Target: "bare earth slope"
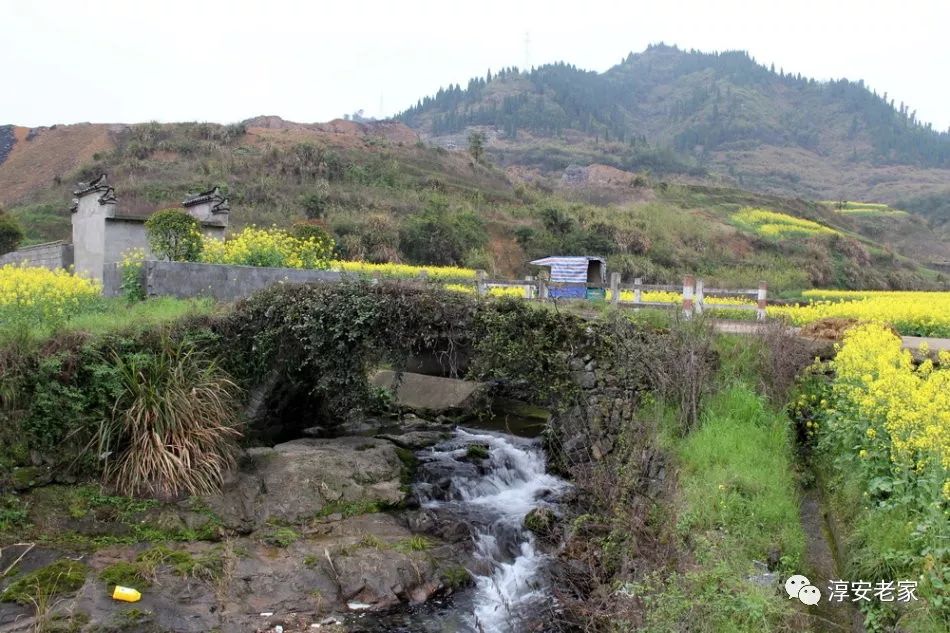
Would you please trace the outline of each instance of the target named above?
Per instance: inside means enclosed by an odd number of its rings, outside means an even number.
[[[82,165],[91,161],[96,154],[112,150],[115,146],[112,136],[116,130],[126,126],[81,123],[72,125],[58,125],[47,128],[35,128],[13,127],[15,141],[12,150],[0,164],[0,205],[9,205],[22,199],[33,191],[48,187],[58,178],[63,178]]]

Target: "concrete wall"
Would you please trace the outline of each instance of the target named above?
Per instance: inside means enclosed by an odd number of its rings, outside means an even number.
[[[53,270],[73,266],[73,252],[72,245],[61,241],[47,243],[25,247],[0,256],[0,265],[13,264],[47,268]]]
[[[104,225],[103,266],[121,261],[124,253],[132,249],[144,249],[147,259],[153,257],[150,250],[143,220],[125,220],[114,218],[107,218]]]
[[[100,192],[94,191],[79,198],[77,208],[72,214],[72,237],[74,249],[75,274],[93,279],[102,280],[105,251],[105,219],[107,215],[111,215],[113,205],[100,204],[99,200]]]
[[[105,266],[122,260],[124,253],[132,249],[141,249],[145,251],[146,259],[154,259],[154,255],[151,250],[148,243],[147,232],[144,225],[144,219],[131,219],[107,218],[105,223],[104,250],[103,260]],[[204,235],[223,240],[226,231],[225,227],[202,226],[200,230]]]
[[[250,295],[269,286],[279,283],[336,282],[342,278],[339,272],[293,269],[160,261],[146,261],[143,267],[143,285],[148,296],[170,296],[182,298],[201,297],[211,297],[220,301],[233,301]],[[104,291],[107,296],[115,296],[121,293],[121,278],[116,264],[111,264],[106,267],[104,278]]]

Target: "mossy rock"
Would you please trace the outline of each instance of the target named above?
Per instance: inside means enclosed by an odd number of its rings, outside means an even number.
[[[473,461],[479,461],[488,459],[490,453],[488,445],[480,444],[471,444],[467,447],[466,454],[466,459]]]
[[[441,575],[441,580],[447,589],[452,590],[456,590],[466,586],[472,583],[472,577],[469,571],[460,565],[453,565],[442,570]]]
[[[63,559],[29,573],[11,583],[0,595],[0,601],[9,602],[16,602],[23,605],[30,605],[42,598],[74,593],[80,589],[84,583],[89,570],[88,566],[76,561]]]
[[[552,510],[544,507],[532,509],[525,517],[523,523],[524,528],[544,539],[550,538],[557,524],[557,518]]]
[[[274,546],[284,548],[288,547],[299,539],[300,535],[297,531],[290,527],[279,527],[266,535],[263,540],[267,543]]]
[[[109,586],[124,586],[138,588],[148,587],[152,585],[147,566],[139,562],[132,562],[120,561],[107,567],[100,572],[99,578]]]
[[[13,469],[10,474],[8,483],[9,487],[16,491],[24,491],[34,487],[48,484],[52,479],[52,472],[49,467],[41,466],[26,466]]]

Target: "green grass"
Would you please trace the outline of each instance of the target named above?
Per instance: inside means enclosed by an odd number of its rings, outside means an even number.
[[[103,569],[98,577],[109,586],[127,586],[140,589],[151,586],[160,567],[168,567],[182,578],[194,578],[211,581],[219,577],[223,572],[225,564],[222,547],[216,547],[196,557],[186,551],[172,549],[165,546],[155,546],[141,553],[132,562],[119,561]]]
[[[356,501],[334,501],[327,504],[317,513],[315,518],[323,518],[328,517],[334,514],[340,514],[345,518],[349,518],[355,516],[380,512],[386,509],[385,504],[374,500],[363,499]]]
[[[50,485],[35,489],[11,503],[8,498],[0,501],[0,522],[0,541],[12,542],[26,540],[47,546],[78,551],[94,551],[103,547],[147,542],[154,543],[216,540],[219,535],[221,520],[199,503],[190,503],[191,512],[206,515],[207,522],[193,528],[182,525],[164,525],[161,520],[161,503],[154,500],[101,494],[99,485]],[[84,534],[69,529],[70,524],[83,519],[116,526],[115,534]]]
[[[675,532],[683,547],[689,551],[691,561],[674,573],[656,573],[620,589],[641,597],[647,619],[641,630],[654,632],[684,630],[706,633],[786,631],[797,616],[793,605],[782,599],[775,587],[759,587],[748,579],[757,572],[752,561],[766,562],[775,549],[781,558],[777,570],[783,577],[799,566],[803,557],[805,537],[800,524],[793,460],[791,427],[784,415],[773,410],[751,386],[756,381],[748,361],[757,351],[740,337],[723,337],[716,343],[722,359],[719,375],[719,390],[704,404],[700,427],[683,438],[669,430],[663,434],[662,443],[674,457],[678,467]],[[657,413],[663,426],[671,426],[669,411],[660,408]]]
[[[285,527],[278,527],[264,538],[265,542],[272,545],[283,548],[288,547],[294,543],[300,538],[300,534],[292,528],[284,526]]]
[[[98,309],[81,314],[69,321],[63,328],[68,331],[83,331],[94,335],[117,331],[130,330],[139,332],[152,329],[158,325],[176,320],[184,316],[211,314],[215,308],[214,303],[208,299],[179,299],[168,297],[162,297],[147,300],[139,303],[129,304],[122,298],[113,298],[103,299]]]
[[[18,335],[34,341],[40,341],[59,333],[68,332],[83,332],[94,336],[117,332],[141,333],[186,316],[196,316],[212,314],[216,308],[214,302],[209,299],[179,299],[168,297],[162,297],[131,304],[122,298],[104,298],[95,302],[89,309],[75,316],[65,323],[56,327],[45,324],[34,324],[28,331],[16,333],[11,332],[0,335],[0,344],[9,336]]]
[[[47,597],[76,592],[83,585],[88,569],[85,565],[79,562],[67,559],[62,559],[29,573],[11,583],[0,595],[0,601],[7,602],[16,602],[23,605],[31,605]]]
[[[421,552],[431,549],[433,545],[431,541],[424,536],[420,535],[414,535],[396,543],[393,547],[396,550],[404,553]]]
[[[764,560],[770,548],[777,547],[794,568],[803,553],[804,537],[799,523],[797,498],[792,465],[792,441],[789,422],[783,415],[769,410],[763,399],[744,383],[737,382],[712,397],[705,410],[701,427],[682,442],[677,453],[681,464],[681,491],[684,510],[677,526],[681,533],[714,534],[714,538],[728,542],[728,547],[718,552],[708,552],[742,567],[754,559]]]
[[[450,589],[456,589],[464,586],[470,583],[472,579],[471,575],[463,566],[457,565],[444,569],[441,576],[441,580],[446,587]]]

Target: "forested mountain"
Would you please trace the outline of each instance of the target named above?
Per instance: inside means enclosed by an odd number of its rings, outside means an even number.
[[[861,158],[879,163],[894,163],[936,167],[950,167],[950,131],[939,132],[918,118],[910,107],[868,89],[862,81],[843,80],[823,82],[759,65],[744,52],[704,53],[656,44],[641,54],[632,54],[602,75],[564,63],[545,65],[526,72],[511,68],[471,80],[465,90],[457,84],[424,99],[398,117],[405,122],[436,135],[459,131],[470,125],[492,125],[513,139],[521,129],[538,135],[558,137],[570,129],[607,141],[667,143],[679,151],[707,151],[753,143],[797,146],[810,150],[843,149],[863,150]]]
[[[703,53],[660,44],[628,57],[604,73],[586,71],[565,63],[549,64],[526,72],[512,67],[471,80],[466,88],[454,84],[399,114],[399,119],[433,139],[459,133],[471,126],[489,126],[498,132],[490,147],[502,161],[556,169],[565,166],[537,151],[525,152],[526,145],[545,143],[566,152],[565,162],[576,152],[625,169],[724,177],[739,185],[811,197],[888,198],[890,202],[947,187],[950,164],[950,131],[938,131],[919,119],[911,107],[870,89],[861,81],[819,81],[758,64],[744,52]],[[872,190],[884,171],[889,181],[901,181],[893,191]],[[907,168],[921,169],[908,179]]]

